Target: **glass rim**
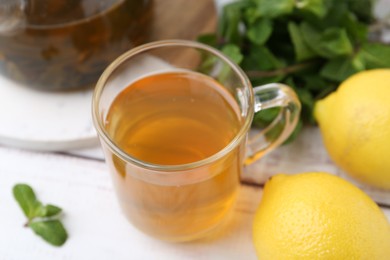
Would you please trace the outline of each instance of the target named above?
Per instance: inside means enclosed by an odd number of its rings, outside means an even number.
[[[126,162],[130,162],[140,167],[160,172],[168,172],[194,169],[211,163],[220,159],[236,147],[243,140],[251,125],[254,113],[254,96],[251,83],[242,69],[229,58],[216,49],[202,43],[188,40],[161,40],[144,44],[129,50],[118,57],[104,70],[97,83],[94,90],[92,100],[92,118],[98,135],[115,155],[116,155]],[[99,107],[99,102],[104,88],[113,71],[114,71],[130,58],[145,51],[156,49],[162,47],[185,47],[204,50],[218,57],[230,66],[233,71],[237,74],[244,86],[248,88],[250,94],[248,102],[248,112],[244,123],[231,141],[222,149],[216,153],[199,161],[183,164],[170,165],[156,164],[145,161],[132,156],[124,151],[119,147],[115,143],[108,132],[106,131],[100,116]]]

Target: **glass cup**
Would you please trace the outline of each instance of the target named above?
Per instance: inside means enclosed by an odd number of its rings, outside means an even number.
[[[240,185],[240,175],[244,168],[278,146],[291,134],[297,123],[301,107],[297,96],[291,88],[282,84],[275,83],[253,88],[245,73],[233,62],[218,50],[200,43],[181,40],[168,40],[146,44],[128,51],[113,62],[103,73],[96,86],[93,98],[93,118],[110,171],[119,202],[125,215],[133,225],[145,233],[164,240],[175,241],[185,241],[199,238],[211,232],[225,220],[233,208]],[[139,121],[138,116],[146,113],[137,104],[126,106],[126,117],[119,117],[121,111],[112,108],[124,89],[130,89],[143,79],[154,75],[156,83],[160,84],[158,75],[166,73],[189,73],[196,78],[203,78],[215,83],[234,109],[235,125],[223,125],[222,129],[212,128],[208,130],[216,139],[230,132],[229,140],[214,153],[200,159],[182,163],[161,163],[138,157],[127,150],[127,146],[122,144],[123,132],[120,137],[116,132],[133,128],[132,120]],[[248,135],[254,114],[261,110],[278,107],[280,112],[271,124],[249,139]],[[190,136],[196,140],[188,149],[200,149],[213,145],[213,138],[203,138],[201,131],[191,128],[178,132],[182,138]],[[206,102],[210,95],[190,97],[191,102],[202,102],[211,108],[196,110],[197,120],[201,121],[205,118],[220,118],[226,109],[219,110],[219,116],[211,113],[213,106],[219,102]],[[153,139],[157,142],[167,141],[160,153],[153,148],[149,148],[159,160],[165,157],[165,152],[182,141],[170,142],[162,138],[153,138],[163,131],[162,127],[156,127],[149,131],[149,145],[153,146]],[[169,116],[178,110],[167,111],[164,104],[154,111],[148,112],[155,119],[146,121],[145,125],[155,123],[160,113]],[[173,102],[177,102],[174,92],[169,92],[163,94]],[[168,125],[172,131],[183,126],[185,122]],[[197,95],[201,88],[196,86],[186,94]],[[134,99],[144,91],[133,91]],[[129,134],[125,139],[131,140],[136,134]],[[224,118],[219,124],[226,124]],[[111,124],[115,125],[113,131]]]

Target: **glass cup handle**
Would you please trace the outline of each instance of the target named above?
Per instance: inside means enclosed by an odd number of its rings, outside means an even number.
[[[276,83],[266,84],[267,85],[259,86],[254,88],[255,114],[261,110],[276,107],[280,107],[280,112],[270,125],[269,125],[261,131],[253,136],[248,140],[247,151],[247,156],[243,164],[248,166],[284,142],[288,138],[295,128],[297,124],[300,115],[301,105],[297,96],[291,88],[283,84]]]

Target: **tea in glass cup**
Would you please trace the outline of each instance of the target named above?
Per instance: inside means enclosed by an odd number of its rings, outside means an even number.
[[[287,138],[295,126],[299,116],[300,106],[298,99],[291,89],[283,85],[273,84],[257,88],[255,96],[249,81],[240,68],[218,51],[208,46],[190,41],[172,40],[147,44],[134,49],[121,56],[108,67],[100,79],[95,90],[93,102],[93,117],[112,177],[119,201],[124,213],[135,226],[146,233],[164,240],[183,241],[195,239],[206,235],[224,222],[233,208],[237,195],[244,163],[274,148]],[[247,134],[253,118],[254,112],[269,107],[280,107],[280,116],[252,142],[247,142]],[[282,125],[283,130],[275,139],[265,140],[266,131]],[[248,146],[253,152],[245,154]]]

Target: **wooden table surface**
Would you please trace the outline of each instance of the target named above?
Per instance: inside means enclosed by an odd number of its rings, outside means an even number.
[[[81,152],[79,156],[67,152],[53,153],[36,152],[0,146],[0,260],[53,259],[59,260],[100,259],[221,259],[256,259],[251,234],[253,216],[262,195],[262,184],[242,184],[240,195],[230,227],[216,237],[189,243],[174,244],[160,241],[142,234],[129,224],[122,214],[117,203],[106,164],[100,157],[86,158]],[[215,27],[215,12],[212,0],[185,1],[175,0],[155,0],[154,39],[164,39],[175,38],[194,39],[200,31],[212,31]],[[69,238],[65,245],[59,248],[52,247],[33,234],[31,230],[24,228],[25,217],[12,196],[12,187],[17,183],[27,183],[34,187],[38,197],[42,202],[57,204],[64,209],[63,221],[69,233]],[[282,163],[285,154],[292,154],[290,152],[308,145],[299,141],[293,146],[285,147],[264,161],[261,169],[268,174],[273,171],[286,170],[292,165]],[[380,199],[385,202],[382,209],[390,221],[389,193],[382,193]],[[319,165],[314,156],[308,166],[334,170],[325,164]]]

